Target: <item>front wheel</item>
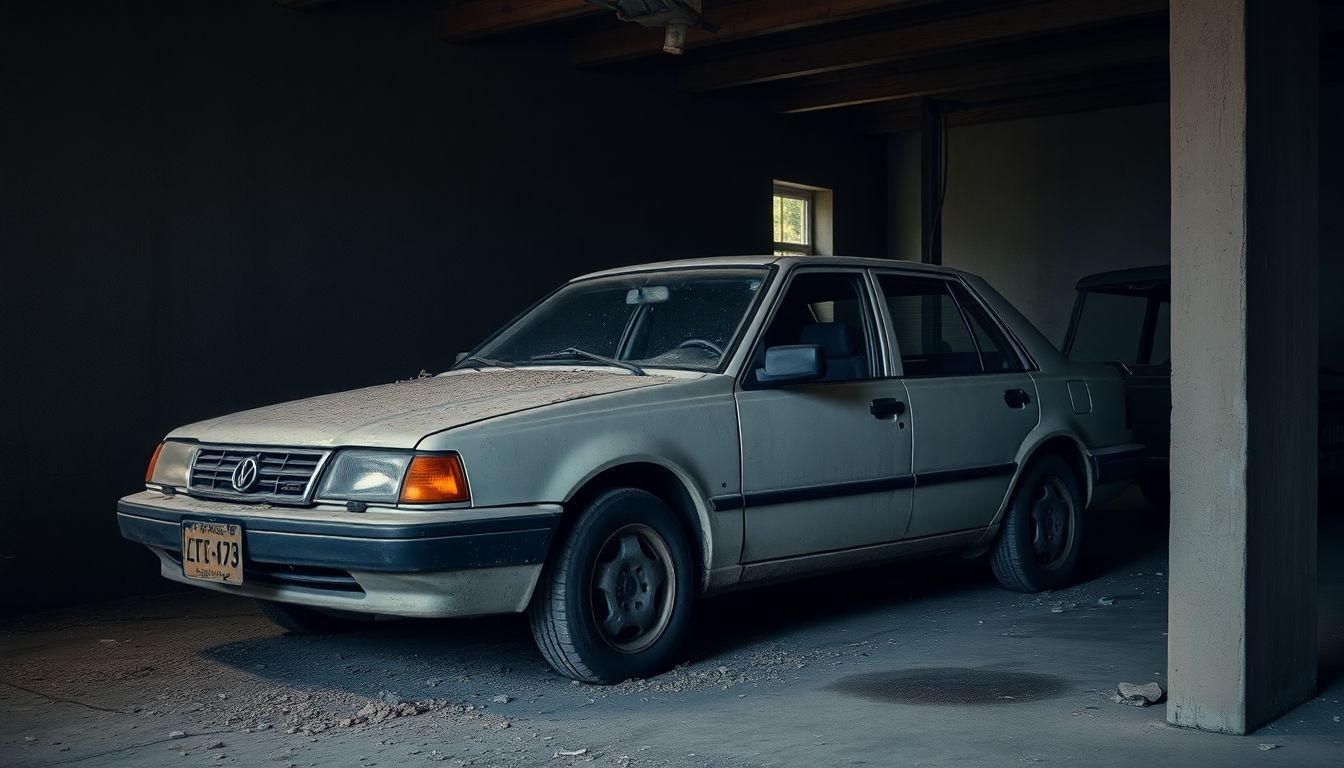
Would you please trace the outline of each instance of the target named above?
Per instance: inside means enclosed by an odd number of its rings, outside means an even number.
[[[659,498],[641,490],[627,488],[610,491],[598,497],[581,514],[563,544],[548,563],[528,612],[534,639],[544,658],[555,670],[574,679],[594,683],[611,683],[654,675],[674,665],[687,629],[694,588],[694,563],[683,526],[673,511]]]
[[[1047,455],[1036,459],[1021,478],[1006,511],[999,539],[992,553],[991,566],[998,581],[1006,588],[1021,592],[1037,592],[1062,588],[1070,583],[1078,564],[1083,532],[1083,507],[1078,478],[1067,462],[1057,455]]]

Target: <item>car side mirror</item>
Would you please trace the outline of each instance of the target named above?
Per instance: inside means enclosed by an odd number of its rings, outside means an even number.
[[[826,362],[819,345],[784,345],[767,348],[763,367],[756,370],[756,380],[763,384],[777,385],[815,381],[824,377],[826,372]]]
[[[460,363],[468,357],[469,353],[467,352],[458,352],[455,356],[453,365],[455,366]]]

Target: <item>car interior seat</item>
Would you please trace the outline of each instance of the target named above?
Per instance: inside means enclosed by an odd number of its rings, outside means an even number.
[[[815,344],[822,348],[822,353],[826,360],[826,374],[822,380],[829,381],[838,381],[865,378],[868,374],[868,365],[863,353],[861,340],[853,328],[842,322],[824,322],[805,325],[801,330],[799,344]]]

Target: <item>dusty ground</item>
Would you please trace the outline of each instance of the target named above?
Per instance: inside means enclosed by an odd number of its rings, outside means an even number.
[[[981,565],[950,559],[873,570],[732,595],[703,603],[687,665],[656,678],[606,688],[575,684],[549,672],[532,646],[525,623],[517,617],[473,621],[389,622],[352,635],[324,638],[287,637],[263,620],[250,603],[204,592],[178,593],[8,619],[0,628],[0,765],[161,766],[589,765],[612,766],[1014,765],[1024,763],[1107,765],[1344,766],[1344,532],[1338,522],[1322,521],[1322,692],[1317,698],[1249,737],[1218,736],[1168,728],[1162,707],[1139,709],[1109,699],[1118,682],[1164,681],[1166,582],[1162,523],[1132,524],[1134,512],[1115,508],[1094,519],[1090,574],[1082,585],[1053,595],[1022,596],[997,589]]]

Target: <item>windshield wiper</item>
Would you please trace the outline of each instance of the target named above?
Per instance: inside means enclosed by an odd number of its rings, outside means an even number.
[[[574,347],[569,347],[558,352],[544,354],[531,357],[532,361],[562,360],[579,358],[589,360],[624,369],[641,376],[646,375],[645,371],[640,367],[632,363],[616,359]]]
[[[515,363],[476,356],[469,356],[458,362],[453,369],[469,367],[479,371],[482,366],[490,367],[509,368],[514,368],[518,366]]]

